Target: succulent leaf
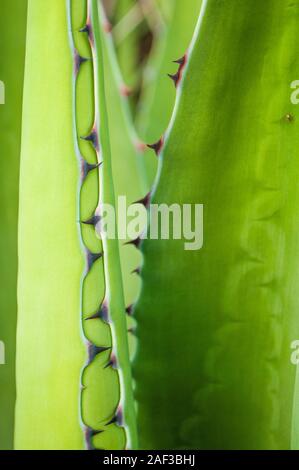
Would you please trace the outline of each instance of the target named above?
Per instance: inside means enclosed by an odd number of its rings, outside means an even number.
[[[142,272],[143,290],[135,312],[139,345],[134,371],[141,448],[154,449],[196,448],[207,449],[281,449],[298,448],[298,389],[295,385],[296,368],[290,361],[290,343],[299,336],[298,307],[299,262],[294,254],[298,252],[299,197],[298,186],[299,111],[290,101],[290,84],[299,74],[298,1],[252,0],[248,2],[205,0],[184,74],[175,110],[159,160],[160,170],[152,203],[204,204],[204,247],[197,251],[184,251],[184,240],[145,240],[143,245],[144,265]]]
[[[99,203],[115,204],[108,121],[105,92],[102,37],[97,0],[71,0],[66,3],[56,0],[52,0],[50,9],[38,0],[29,0],[27,50],[24,95],[23,130],[21,173],[19,237],[19,310],[17,364],[17,390],[15,446],[20,449],[72,449],[113,447],[128,448],[137,446],[128,346],[126,318],[119,253],[118,240],[100,240],[96,231]],[[80,23],[81,33],[75,33],[74,24]],[[29,417],[28,411],[33,402],[35,407]],[[41,119],[41,109],[48,111]],[[79,136],[88,136],[83,141]]]
[[[16,287],[17,283],[17,231],[20,151],[22,103],[22,88],[24,68],[27,0],[15,0],[13,15],[10,1],[4,0],[1,3],[0,28],[1,33],[0,42],[0,79],[4,86],[4,103],[0,105],[0,146],[1,150],[0,169],[0,193],[1,223],[0,246],[0,278],[1,282],[0,299],[0,337],[3,347],[0,368],[0,449],[6,450],[13,448],[14,411],[16,394],[15,385],[15,361],[17,305]]]
[[[141,137],[146,142],[155,142],[160,138],[169,122],[173,108],[176,94],[174,88],[169,86],[168,74],[177,82],[178,78],[177,73],[179,64],[173,64],[177,59],[183,57],[186,52],[192,38],[196,23],[200,10],[202,0],[188,0],[188,5],[181,0],[161,0],[161,7],[167,10],[167,20],[163,29],[157,31],[151,55],[144,71],[143,88],[139,106],[137,111],[136,122],[136,126]],[[153,182],[157,168],[157,162],[148,151],[145,156],[148,178],[151,184]]]
[[[79,169],[74,152],[72,118],[72,92],[73,62],[69,46],[67,17],[65,3],[60,0],[51,0],[51,9],[46,1],[28,0],[28,13],[22,133],[22,142],[20,182],[18,304],[17,353],[17,390],[15,444],[16,449],[83,449],[85,445],[81,424],[79,400],[81,371],[87,356],[80,325],[80,290],[82,274],[85,268],[84,254],[78,238],[79,215],[77,210],[78,200]]]

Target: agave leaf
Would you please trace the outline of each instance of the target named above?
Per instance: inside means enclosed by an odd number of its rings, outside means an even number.
[[[142,12],[136,0],[123,0],[117,2],[116,7],[115,17],[113,18],[114,24],[113,34],[117,48],[117,55],[120,67],[126,83],[129,88],[133,91],[138,86],[141,76],[140,69],[137,67],[138,63],[138,40],[144,27],[143,23]]]
[[[86,355],[80,327],[80,286],[82,273],[84,269],[84,258],[79,242],[77,220],[78,167],[74,153],[72,121],[72,101],[71,86],[73,70],[72,58],[69,50],[65,4],[59,0],[52,0],[51,6],[38,0],[29,0],[24,91],[22,145],[20,179],[18,318],[17,341],[17,393],[15,445],[17,449],[71,449],[84,448],[84,438],[80,424],[79,393],[81,371]]]
[[[123,78],[120,71],[111,34],[105,27],[107,22],[104,10],[99,9],[99,19],[103,32],[103,57],[106,77],[105,84],[105,90],[109,123],[109,130],[111,146],[113,176],[116,199],[116,207],[118,212],[118,197],[126,198],[126,209],[133,203],[142,199],[149,189],[143,157],[144,145],[139,142],[133,123]],[[127,238],[119,240],[119,244],[125,301],[127,307],[133,304],[139,295],[141,282],[139,276],[133,272],[141,265],[141,254],[133,245],[127,244],[131,240]],[[90,85],[91,81],[89,76],[92,63],[86,63],[84,67],[83,76],[78,78],[80,90],[86,90]],[[93,103],[86,103],[85,93],[79,93],[78,100],[79,114],[84,116],[89,113]],[[84,57],[88,57],[90,52],[82,40],[82,33],[75,33],[76,43]],[[78,118],[79,135],[84,135],[89,132],[84,118],[82,124]],[[80,28],[82,19],[79,14],[73,29],[77,32]],[[130,347],[132,355],[134,354],[134,337],[130,333]],[[84,219],[91,218],[90,206],[88,212],[84,212]],[[134,321],[128,317],[128,330],[134,325]],[[81,140],[82,151],[89,151]],[[92,126],[92,117],[90,117],[90,126]],[[78,5],[83,2],[79,0]]]
[[[135,130],[133,123],[128,101],[125,91],[123,78],[121,74],[116,55],[112,38],[110,34],[103,34],[103,55],[105,71],[107,78],[105,82],[105,90],[109,122],[112,162],[113,178],[116,197],[121,196],[126,197],[128,207],[145,196],[149,189],[143,155],[144,151],[144,147],[140,142]],[[129,305],[136,301],[140,287],[140,281],[130,273],[141,263],[140,255],[134,248],[123,243],[129,240],[125,240],[120,240],[120,249],[126,305]],[[102,10],[100,10],[100,23],[105,26],[105,17]],[[116,205],[118,208],[118,203],[116,200]]]
[[[174,61],[184,56],[190,43],[195,28],[201,5],[201,0],[188,0],[188,9],[185,2],[178,0],[163,0],[162,4],[164,9],[168,5],[168,11],[167,20],[164,27],[157,31],[154,42],[152,52],[144,71],[143,78],[143,87],[138,109],[136,120],[136,126],[141,138],[147,143],[156,142],[161,137],[170,120],[176,95],[174,86],[169,86],[169,79],[168,74],[175,74],[179,66]],[[149,181],[152,182],[155,176],[157,165],[156,159],[152,158],[148,151],[145,157]]]
[[[155,0],[155,3],[156,5],[159,9],[165,21],[168,22],[170,19],[172,15],[173,11],[173,7],[174,3],[170,0]]]
[[[298,287],[299,279],[298,256],[299,192],[298,187],[299,109],[290,102],[290,85],[299,75],[298,39],[299,1],[252,0],[248,2],[205,0],[172,121],[161,156],[160,174],[153,203],[200,203],[204,205],[204,247],[198,251],[184,251],[184,240],[144,241],[143,291],[136,309],[139,348],[134,368],[139,415],[140,442],[142,448],[263,449],[286,449],[298,446],[298,392],[295,386],[296,367],[290,362],[291,342],[299,337],[298,306]]]
[[[111,239],[105,236],[103,240],[105,284],[105,299],[107,303],[112,339],[112,354],[116,361],[115,367],[118,373],[120,392],[120,401],[119,408],[121,415],[121,424],[126,428],[126,443],[120,448],[137,448],[137,435],[130,366],[125,311],[124,297],[118,239]],[[99,22],[99,6],[97,0],[88,0],[88,10],[92,32],[92,40],[90,37],[94,69],[95,105],[97,129],[102,156],[103,165],[100,171],[100,202],[116,207],[115,196],[109,127],[109,120],[106,101],[105,74],[103,54],[103,31]]]
[[[27,1],[23,0],[16,0],[13,15],[11,8],[11,2],[4,0],[1,4],[0,27],[0,49],[1,53],[0,70],[0,78],[5,87],[5,104],[0,104],[0,145],[2,157],[0,163],[0,181],[1,221],[2,227],[0,239],[0,278],[1,282],[0,301],[0,339],[4,345],[4,359],[1,356],[0,374],[0,449],[13,449],[14,410],[16,393],[15,388],[15,347],[17,304],[17,232],[18,198],[19,163],[21,128],[22,89],[24,67]],[[1,362],[5,359],[5,365]]]
[[[101,33],[98,20],[97,1],[88,1],[89,13],[84,33],[87,50],[92,45],[92,60],[86,60],[78,46],[73,28],[78,18],[84,27],[87,4],[85,0],[65,2],[53,0],[50,8],[38,0],[29,0],[27,50],[24,99],[19,236],[20,265],[19,270],[19,310],[17,367],[16,448],[51,449],[112,448],[135,447],[134,420],[124,304],[118,246],[118,240],[102,241],[96,236],[96,218],[89,224],[79,223],[94,214],[99,202],[114,203],[108,124],[104,94]],[[70,53],[69,38],[74,56]],[[41,110],[48,110],[44,116]]]

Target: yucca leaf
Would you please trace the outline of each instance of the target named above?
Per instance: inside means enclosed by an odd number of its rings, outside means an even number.
[[[0,254],[0,278],[1,282],[0,299],[0,339],[2,343],[1,352],[5,357],[1,356],[0,375],[0,449],[11,449],[13,445],[14,411],[16,394],[15,389],[15,348],[17,305],[17,232],[19,164],[21,129],[22,89],[25,49],[26,18],[27,0],[16,0],[13,14],[10,1],[4,0],[1,3],[0,28],[0,50],[1,54],[0,69],[0,79],[3,84],[4,97],[1,95],[0,114],[0,146],[1,150],[0,171],[0,197],[1,219]],[[6,103],[2,104],[2,97]]]
[[[286,449],[299,446],[296,435],[298,416],[298,393],[295,387],[296,366],[290,362],[291,342],[299,336],[298,297],[299,270],[298,265],[298,151],[299,137],[298,128],[299,110],[290,101],[290,84],[299,77],[298,45],[299,1],[252,0],[241,2],[237,0],[205,0],[176,108],[160,159],[160,175],[153,203],[204,204],[204,247],[198,251],[184,251],[184,240],[144,241],[143,293],[136,309],[139,350],[135,364],[136,396],[138,402],[140,439],[142,448],[261,449]]]

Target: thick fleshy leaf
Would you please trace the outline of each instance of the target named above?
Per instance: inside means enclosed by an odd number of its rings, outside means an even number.
[[[205,0],[193,47],[190,53],[181,93],[161,157],[161,173],[153,203],[204,204],[204,245],[200,251],[185,251],[184,240],[144,241],[143,291],[136,310],[139,350],[135,364],[136,396],[138,402],[141,448],[261,449],[279,449],[298,448],[298,391],[295,387],[296,366],[291,363],[291,342],[299,338],[298,307],[299,207],[299,134],[298,130],[299,108],[290,102],[291,84],[299,75],[298,37],[299,17],[299,2],[267,0],[229,1]]]
[[[100,215],[95,212],[103,204],[115,205],[106,100],[104,91],[103,42],[96,0],[52,1],[50,9],[38,0],[29,0],[27,54],[24,99],[19,228],[20,232],[19,305],[17,372],[16,447],[23,449],[81,449],[107,446],[136,447],[135,425],[123,290],[119,254],[118,240],[99,240],[96,228]],[[81,42],[76,40],[79,27],[83,29]]]
[[[136,126],[141,137],[145,142],[149,143],[156,142],[164,132],[169,123],[174,105],[176,95],[174,86],[170,86],[170,81],[169,74],[175,74],[178,69],[178,64],[174,62],[183,57],[186,53],[191,41],[199,14],[202,0],[188,0],[187,3],[181,0],[161,0],[165,13],[165,26],[156,32],[152,52],[144,71],[143,87],[136,118]],[[148,151],[145,157],[148,176],[150,182],[152,182],[155,176],[157,167],[157,162]]]
[[[0,334],[1,348],[0,381],[0,449],[13,449],[14,412],[16,395],[15,386],[15,358],[17,303],[17,232],[19,169],[21,130],[22,96],[25,50],[26,18],[27,0],[16,0],[12,9],[11,1],[2,0],[1,4],[0,25],[0,53],[1,57],[0,66],[0,79],[5,87],[1,91],[0,118],[0,148],[1,152],[0,167],[0,202],[1,222],[0,245]],[[1,104],[4,97],[5,104]]]

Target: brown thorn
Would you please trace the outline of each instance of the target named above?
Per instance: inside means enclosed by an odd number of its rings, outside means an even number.
[[[95,169],[100,167],[102,164],[102,162],[95,164],[91,164],[86,161],[82,156],[81,159],[81,178],[83,182],[89,173],[91,171]]]
[[[101,219],[101,217],[95,214],[96,215],[94,215],[89,219],[85,221],[81,221],[82,224],[87,225],[91,225],[95,227],[100,221]]]
[[[175,63],[181,65],[179,66],[184,66],[186,64],[187,58],[187,54],[186,54],[179,59],[172,61]]]
[[[79,32],[84,33],[88,33],[89,36],[90,33],[90,29],[91,27],[89,23],[87,23],[84,27],[79,30]]]
[[[85,136],[81,136],[81,139],[92,143],[93,147],[97,150],[99,149],[99,144],[97,131],[94,128],[89,135]]]
[[[105,302],[103,302],[97,311],[93,314],[88,317],[85,318],[86,321],[90,320],[99,319],[103,321],[108,323],[109,319],[108,308]]]
[[[132,316],[133,310],[134,305],[132,304],[130,305],[126,308],[126,313],[130,316]]]
[[[141,273],[141,267],[139,267],[135,269],[131,272],[131,274],[135,274],[140,275]]]
[[[139,200],[134,202],[133,204],[132,202],[132,205],[137,204],[141,204],[145,207],[148,208],[150,204],[151,196],[151,192],[149,192],[145,197]]]
[[[117,424],[118,426],[122,426],[123,424],[123,414],[121,406],[119,406],[116,411],[112,418],[110,419],[106,425],[107,426],[111,425],[112,424]]]
[[[139,237],[135,238],[137,239],[129,240],[129,241],[124,243],[124,245],[133,245],[137,248],[139,248],[141,243],[141,238]]]
[[[175,87],[177,87],[180,79],[180,74],[178,71],[177,73],[172,75],[173,74],[168,74],[168,75],[172,80],[174,83]]]
[[[89,363],[90,363],[94,360],[97,355],[102,353],[112,348],[110,347],[99,347],[91,343],[89,343],[88,346],[88,353]]]
[[[157,156],[159,155],[163,146],[163,138],[160,139],[160,140],[153,144],[149,144],[147,145],[149,148],[154,150]]]
[[[92,253],[91,251],[87,250],[86,252],[87,268],[87,272],[89,272],[94,264],[98,259],[102,258],[103,254],[101,253]]]
[[[88,61],[89,59],[86,58],[81,56],[78,52],[79,51],[75,50],[74,57],[74,66],[75,72],[77,75],[79,71],[82,64]]]
[[[95,447],[93,446],[92,441],[93,437],[94,437],[103,432],[104,431],[99,430],[95,430],[90,427],[86,426],[88,427],[85,427],[85,438],[87,445],[88,450],[95,450]]]
[[[131,335],[136,336],[136,328],[132,327],[131,326],[128,330],[127,329],[128,333],[133,334]]]

